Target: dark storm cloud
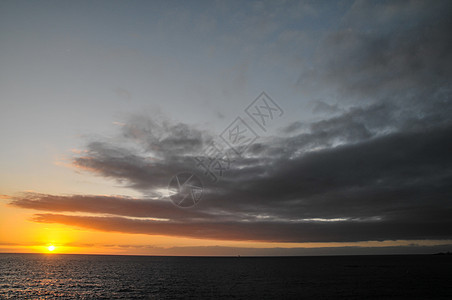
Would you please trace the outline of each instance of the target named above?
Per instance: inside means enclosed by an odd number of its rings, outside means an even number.
[[[211,141],[212,137],[207,132],[192,128],[185,124],[170,124],[166,121],[158,123],[142,116],[132,116],[128,123],[122,126],[121,137],[127,143],[120,145],[105,141],[94,141],[88,144],[86,155],[74,159],[74,165],[79,168],[90,170],[100,175],[126,181],[131,187],[143,190],[148,190],[156,187],[167,186],[170,178],[175,174],[193,167],[193,155],[201,152],[203,146]],[[133,144],[134,148],[128,147]]]
[[[326,241],[335,242],[362,241],[371,240],[375,241],[405,239],[424,239],[427,235],[429,238],[442,239],[450,237],[452,232],[452,221],[443,222],[439,221],[426,222],[422,221],[408,222],[395,221],[381,222],[340,222],[333,226],[320,222],[308,222],[304,223],[256,221],[252,222],[224,222],[220,221],[210,222],[191,222],[187,223],[177,222],[166,222],[130,219],[117,217],[103,217],[75,216],[56,214],[36,214],[32,221],[47,223],[58,223],[104,231],[157,235],[165,235],[206,239],[249,241],[284,242],[322,242]]]
[[[35,222],[56,222],[101,230],[134,233],[161,234],[214,239],[249,240],[289,242],[361,241],[366,240],[444,238],[451,238],[452,205],[450,201],[452,190],[449,184],[452,178],[452,159],[450,155],[452,130],[450,126],[445,128],[419,132],[390,134],[364,142],[309,152],[294,158],[261,159],[267,163],[260,165],[255,163],[246,171],[247,159],[241,162],[241,169],[233,169],[217,186],[206,189],[206,199],[193,209],[182,210],[172,205],[168,199],[157,200],[99,196],[57,196],[37,194],[26,194],[13,200],[12,204],[20,207],[59,212],[79,212],[104,213],[130,217],[165,218],[169,221],[140,220],[117,217],[90,217],[47,214],[36,215]],[[128,165],[125,159],[119,166]],[[291,142],[299,137],[288,138]],[[293,147],[291,154],[299,148]],[[127,179],[133,181],[135,176]]]
[[[164,219],[168,218],[181,220],[199,218],[207,218],[209,215],[198,210],[174,210],[174,205],[167,199],[154,200],[136,199],[128,197],[112,196],[77,195],[61,196],[33,193],[25,193],[20,196],[12,197],[10,204],[19,207],[45,211],[60,212],[84,212],[98,214],[120,215],[121,216],[143,218],[160,218]]]
[[[87,155],[74,159],[74,165],[78,168],[85,169],[106,177],[118,179],[121,182],[125,180],[132,188],[142,189],[160,187],[168,184],[169,180],[168,175],[178,173],[181,167],[189,163],[187,158],[183,157],[174,157],[174,160],[157,158],[149,154],[141,155],[128,148],[117,147],[106,142],[93,142],[88,145]]]
[[[413,1],[388,3],[356,2],[344,18],[340,28],[330,33],[320,42],[321,46],[313,63],[316,68],[301,73],[299,83],[303,89],[326,89],[339,99],[337,106],[325,103],[317,109],[324,119],[309,123],[297,121],[287,125],[280,136],[258,140],[241,158],[237,158],[223,177],[216,183],[212,183],[197,169],[193,160],[213,140],[214,134],[180,123],[156,122],[145,117],[134,117],[122,127],[121,137],[115,141],[100,140],[88,144],[86,153],[74,159],[74,166],[118,181],[151,197],[137,199],[75,195],[63,197],[36,194],[19,196],[12,200],[13,205],[58,213],[36,215],[34,220],[40,222],[54,222],[108,231],[169,235],[216,239],[249,240],[291,242],[330,242],[399,239],[452,239],[452,138],[452,39],[450,33],[452,26],[452,5],[447,1],[434,4]],[[158,190],[166,188],[171,177],[185,170],[197,172],[205,183],[204,198],[194,209],[182,210],[172,205]],[[84,216],[64,215],[60,212],[83,212],[111,214],[116,216]],[[137,220],[126,217],[164,218],[169,221]]]

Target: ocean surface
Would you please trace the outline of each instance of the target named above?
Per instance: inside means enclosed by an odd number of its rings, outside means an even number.
[[[452,299],[452,256],[430,255],[395,256],[276,257],[170,257],[34,254],[0,254],[0,299],[7,299],[201,299],[205,298],[218,299],[391,299]]]

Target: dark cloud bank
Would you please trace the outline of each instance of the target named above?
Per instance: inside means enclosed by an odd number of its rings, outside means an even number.
[[[108,231],[167,235],[214,239],[290,242],[347,242],[372,240],[423,239],[452,239],[452,39],[450,33],[452,26],[452,9],[448,1],[429,4],[422,2],[379,4],[368,15],[383,18],[385,23],[375,17],[364,20],[360,16],[374,5],[369,2],[353,6],[340,27],[325,36],[322,42],[324,49],[314,61],[315,69],[300,73],[299,88],[313,89],[313,83],[326,86],[341,99],[342,107],[325,110],[325,118],[302,127],[297,120],[281,131],[284,135],[268,138],[250,147],[243,157],[235,160],[230,169],[217,183],[213,183],[196,168],[192,157],[201,153],[203,149],[216,135],[184,124],[156,123],[145,117],[133,117],[121,130],[121,143],[98,140],[88,144],[86,155],[74,158],[77,167],[120,182],[143,193],[143,199],[108,196],[23,194],[14,198],[10,204],[20,207],[48,211],[34,216],[36,222],[60,223]],[[204,199],[193,209],[178,209],[158,189],[166,189],[170,178],[179,171],[196,171],[205,182]],[[75,215],[70,212],[86,212],[106,215]]]

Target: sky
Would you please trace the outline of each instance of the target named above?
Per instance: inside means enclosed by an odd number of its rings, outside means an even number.
[[[452,2],[445,1],[278,1],[1,1],[0,7],[0,252],[46,252],[75,253],[161,255],[325,255],[429,253],[452,250],[452,34]]]

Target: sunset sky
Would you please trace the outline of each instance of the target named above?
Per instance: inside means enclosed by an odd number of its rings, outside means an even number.
[[[85,253],[164,255],[311,255],[338,254],[427,253],[452,250],[452,1],[285,1],[0,1],[0,252],[48,252]],[[181,172],[195,175],[202,186],[200,202],[189,208],[173,204],[170,183]],[[224,170],[202,168],[197,159],[223,164]],[[239,128],[249,135],[233,140],[233,130]],[[221,154],[221,161],[212,150],[213,144]]]

